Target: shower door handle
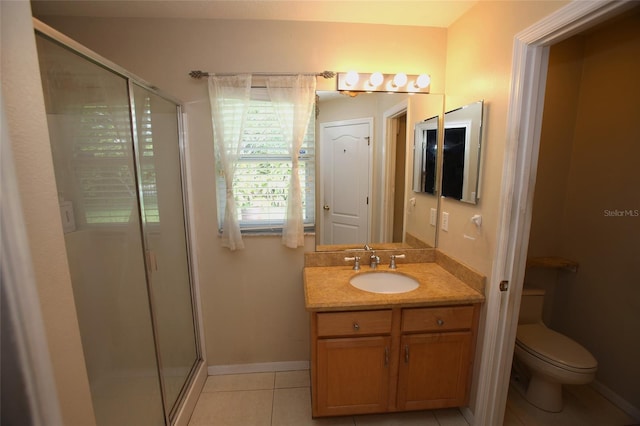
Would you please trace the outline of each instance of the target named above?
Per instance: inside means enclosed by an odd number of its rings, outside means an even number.
[[[157,257],[154,251],[150,250],[147,251],[148,263],[150,271],[158,271],[158,268]]]

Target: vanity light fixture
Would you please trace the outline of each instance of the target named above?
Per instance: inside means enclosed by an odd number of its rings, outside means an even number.
[[[390,74],[384,74],[379,72],[369,73],[358,73],[354,71],[337,73],[337,87],[339,91],[348,92],[384,92],[407,93],[430,93],[430,77],[428,74],[408,75],[404,73]]]

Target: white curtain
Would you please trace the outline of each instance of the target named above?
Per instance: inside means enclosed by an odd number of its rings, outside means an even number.
[[[297,76],[275,76],[267,78],[267,87],[270,99],[274,106],[286,140],[291,158],[292,165],[287,202],[287,211],[283,227],[283,244],[288,247],[295,248],[304,245],[304,232],[302,202],[302,195],[299,172],[299,154],[315,103],[316,77],[299,75]]]
[[[214,145],[224,176],[226,188],[226,197],[222,236],[222,245],[232,250],[244,248],[238,220],[237,208],[232,189],[233,180],[241,148],[242,133],[247,114],[250,99],[251,83],[251,74],[246,74],[234,76],[209,76],[208,83],[213,127]]]

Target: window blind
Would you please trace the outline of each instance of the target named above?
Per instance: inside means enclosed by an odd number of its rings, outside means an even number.
[[[73,167],[75,176],[78,183],[79,207],[83,214],[85,225],[91,225],[122,223],[127,223],[132,213],[137,216],[137,190],[133,167],[133,146],[131,142],[131,128],[128,104],[119,106],[98,104],[81,106],[79,113],[78,131],[74,132],[73,151]],[[149,100],[147,99],[139,125],[141,160],[140,178],[145,202],[146,221],[155,222],[159,221],[155,172],[153,161],[153,146]]]

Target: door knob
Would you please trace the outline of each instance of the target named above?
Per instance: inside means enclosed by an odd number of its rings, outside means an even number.
[[[330,209],[331,208],[327,205],[324,205],[323,208],[325,211],[329,211]]]

